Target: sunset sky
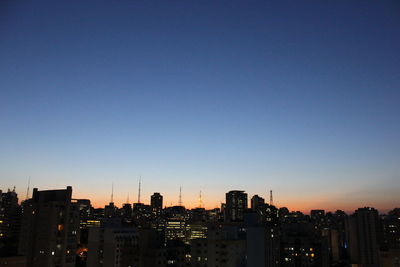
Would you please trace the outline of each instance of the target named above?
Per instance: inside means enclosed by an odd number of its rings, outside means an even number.
[[[142,199],[146,204],[154,191],[164,195],[164,205],[177,205],[181,185],[184,206],[195,207],[201,189],[206,208],[220,207],[228,190],[244,190],[250,195],[259,194],[267,199],[272,188],[276,206],[305,211],[317,208],[351,211],[358,207],[372,206],[384,211],[400,205],[400,1],[253,1],[179,0],[157,1],[148,0],[28,1],[5,0],[0,2],[0,178],[2,191],[15,186],[20,198],[24,200],[29,176],[32,188],[47,189],[73,187],[74,198],[89,198],[99,208],[110,201],[111,186],[114,182],[114,201],[119,206],[130,196],[130,202],[137,202],[138,178],[142,176]]]

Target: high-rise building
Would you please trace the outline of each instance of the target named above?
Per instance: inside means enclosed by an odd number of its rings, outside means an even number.
[[[264,198],[261,197],[257,195],[254,195],[251,200],[251,209],[255,211],[256,210],[257,210],[260,205],[265,204],[265,202]]]
[[[163,197],[160,193],[156,192],[151,197],[151,204],[152,212],[156,214],[159,214],[161,212],[163,205]]]
[[[122,208],[122,214],[125,219],[130,220],[132,217],[132,205],[129,203],[125,203]]]
[[[77,204],[71,201],[72,191],[72,187],[68,186],[65,190],[55,190],[39,191],[34,187],[32,198],[24,202],[19,252],[27,257],[27,267],[49,267],[51,266],[64,267],[75,266],[75,252],[77,247],[79,226],[79,209]]]
[[[20,227],[21,213],[21,209],[18,203],[18,198],[14,188],[11,192],[10,188],[5,194],[0,189],[0,257],[15,255],[17,254],[18,242]]]
[[[111,218],[115,216],[117,212],[117,208],[114,204],[114,202],[110,202],[109,205],[105,205],[104,212],[104,216],[107,218]]]
[[[354,214],[349,217],[347,223],[347,229],[349,244],[350,257],[353,264],[358,264],[364,267],[380,267],[379,254],[379,241],[381,233],[381,230],[378,211],[374,208],[366,207],[357,209]]]
[[[243,192],[245,191],[240,191],[237,190],[233,191],[229,191],[226,195],[225,219],[227,221],[243,221],[243,215],[246,208],[247,210],[248,204],[247,193]]]

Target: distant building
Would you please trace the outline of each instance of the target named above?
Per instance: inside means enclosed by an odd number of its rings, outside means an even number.
[[[128,220],[132,218],[132,205],[129,203],[125,203],[122,208],[122,216],[126,219]]]
[[[159,193],[155,192],[151,197],[151,208],[153,213],[156,214],[160,214],[161,211],[163,207],[163,196]]]
[[[27,267],[48,267],[52,266],[67,267],[75,266],[75,252],[77,247],[79,226],[79,211],[77,203],[71,203],[72,187],[68,186],[65,190],[55,190],[39,191],[34,187],[32,199],[25,201],[23,207],[23,213],[21,235],[19,250],[20,254],[27,256]]]
[[[257,195],[254,195],[251,200],[251,209],[255,211],[263,204],[265,204],[265,202],[264,198],[261,197]]]
[[[246,208],[247,210],[248,204],[247,194],[243,191],[229,191],[226,195],[226,206],[224,211],[225,213],[225,221],[230,222],[239,221],[243,221],[243,215]]]
[[[114,202],[110,202],[108,206],[107,204],[104,209],[104,216],[107,218],[111,218],[116,216],[117,208],[114,204]]]

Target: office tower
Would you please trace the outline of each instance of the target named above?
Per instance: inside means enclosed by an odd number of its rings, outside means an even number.
[[[247,195],[248,194],[243,191],[239,191],[235,190],[237,191],[229,191],[226,195],[225,219],[225,221],[232,221],[230,222],[239,221],[243,221],[243,214],[245,210],[248,206],[247,199]]]
[[[256,210],[261,206],[259,205],[265,204],[265,202],[264,198],[261,197],[257,195],[254,195],[251,200],[251,209],[255,211]]]
[[[152,212],[156,214],[159,214],[161,212],[163,205],[163,196],[159,193],[155,192],[151,197],[151,204]]]
[[[349,250],[352,263],[360,265],[364,267],[380,267],[379,254],[379,241],[381,233],[380,228],[380,224],[378,212],[375,208],[366,207],[364,208],[360,208],[352,215],[348,218],[347,225],[347,231],[349,243]]]
[[[72,191],[72,187],[68,186],[65,190],[53,190],[39,191],[34,187],[32,198],[24,202],[23,209],[22,225],[19,252],[27,257],[27,267],[49,267],[51,266],[64,267],[75,266],[75,253],[78,239],[79,221],[79,213],[78,204],[71,202]]]
[[[13,191],[9,190],[4,194],[0,189],[0,256],[5,256],[16,255],[17,253],[19,235],[20,227],[21,213],[21,209],[18,203],[18,198],[14,187]]]

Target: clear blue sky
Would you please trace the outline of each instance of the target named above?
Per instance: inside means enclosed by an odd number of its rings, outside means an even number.
[[[241,189],[267,197],[267,191],[274,189],[276,204],[294,209],[322,208],[351,210],[368,204],[384,210],[400,205],[400,1],[231,1],[179,0],[157,1],[130,0],[112,1],[0,1],[0,178],[2,190],[15,185],[20,196],[24,198],[28,177],[32,176],[32,185],[40,189],[73,186],[75,197],[88,197],[100,206],[109,201],[111,182],[115,184],[115,198],[118,205],[125,200],[129,191],[132,201],[136,198],[138,177],[142,175],[144,202],[154,190],[164,194],[167,204],[178,202],[179,184],[183,189],[183,202],[190,207],[195,206],[199,190],[203,191],[204,203],[209,207],[217,206],[229,189]]]

